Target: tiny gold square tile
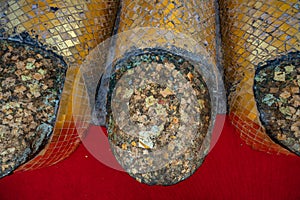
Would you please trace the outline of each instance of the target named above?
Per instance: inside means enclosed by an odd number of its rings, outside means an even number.
[[[255,66],[268,60],[283,54],[291,50],[299,49],[299,38],[297,28],[297,23],[295,23],[295,15],[299,10],[295,14],[293,6],[297,3],[289,0],[284,2],[276,0],[264,1],[255,2],[251,1],[219,0],[220,7],[222,40],[226,85],[234,85],[229,95],[230,116],[237,116],[242,120],[236,125],[242,138],[250,145],[258,149],[268,149],[268,151],[274,151],[288,154],[288,152],[270,140],[264,131],[255,133],[250,130],[246,133],[244,129],[248,120],[263,130],[258,117],[258,112],[253,95],[253,89]],[[258,140],[260,144],[257,144]]]

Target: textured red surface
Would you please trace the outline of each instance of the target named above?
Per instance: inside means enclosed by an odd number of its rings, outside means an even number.
[[[166,187],[158,186],[149,186],[140,184],[123,172],[114,170],[102,164],[90,155],[83,145],[78,148],[71,157],[60,163],[54,166],[33,171],[21,172],[15,174],[4,178],[0,180],[0,200],[13,199],[140,199],[144,200],[149,199],[247,199],[300,199],[300,158],[295,156],[276,155],[272,155],[253,150],[245,144],[234,131],[234,128],[226,121],[223,131],[219,140],[214,148],[207,157],[204,163],[193,176],[185,181],[173,186]]]

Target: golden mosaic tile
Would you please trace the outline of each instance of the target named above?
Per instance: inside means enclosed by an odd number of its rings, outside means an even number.
[[[202,69],[211,68],[206,71],[217,72],[217,46],[215,1],[209,0],[201,1],[176,0],[172,1],[168,0],[158,1],[143,0],[133,1],[125,0],[121,2],[120,19],[117,27],[117,31],[120,35],[116,40],[114,59],[119,60],[127,59],[127,54],[133,53],[138,48],[137,52],[146,49],[145,52],[150,51],[150,54],[132,56],[136,60],[129,64],[126,64],[127,68],[132,66],[138,65],[137,69],[148,69],[148,66],[141,66],[149,60],[151,68],[156,71],[156,75],[161,78],[159,74],[165,68],[169,68],[165,64],[168,56],[165,57],[165,53],[182,55],[187,56],[191,60],[200,63],[207,58],[212,60],[207,63],[201,64],[194,69]],[[160,163],[159,157],[153,158],[159,162],[161,168],[154,166],[152,171],[146,171],[151,168],[139,167],[140,153],[143,147],[153,152],[161,152],[155,141],[151,142],[147,139],[140,144],[141,136],[132,146],[131,135],[117,127],[123,127],[122,122],[118,121],[117,117],[112,115],[111,105],[114,100],[108,98],[107,115],[109,138],[112,150],[118,161],[131,176],[140,182],[148,184],[169,185],[177,183],[179,179],[183,180],[190,176],[183,171],[179,170],[176,159],[172,156],[168,150],[164,156],[168,159]],[[186,165],[187,169],[193,171],[200,166],[193,161],[188,161]],[[147,165],[151,166],[152,158],[142,156]],[[123,73],[123,70],[118,70],[112,67],[113,73],[117,74],[116,77],[121,77],[119,74]],[[177,86],[176,81],[167,76],[165,81],[169,83],[173,81],[173,85]],[[109,89],[111,93],[116,83],[121,81],[116,78]],[[148,74],[142,70],[141,77],[136,77],[136,80],[143,79],[144,75],[148,76]],[[161,59],[164,60],[161,66],[157,66],[153,63]],[[186,157],[192,156],[184,150],[179,152]],[[187,73],[188,80],[193,80],[193,73]],[[204,142],[200,149],[206,149],[209,142]],[[180,140],[181,136],[180,129],[177,136],[171,137]],[[209,140],[211,132],[209,130],[204,140]],[[123,134],[127,135],[130,139],[118,137]],[[125,112],[120,112],[120,118],[124,118]],[[155,75],[149,72],[149,80]],[[171,124],[178,122],[178,118],[176,118]],[[187,150],[190,152],[195,152],[198,150]],[[142,59],[142,64],[138,64],[140,59]],[[193,134],[198,138],[198,132]],[[203,72],[200,72],[201,76],[205,76]],[[201,52],[197,49],[200,45]],[[197,157],[202,157],[201,152]],[[192,60],[188,54],[193,56]],[[201,58],[196,61],[199,55]],[[130,164],[137,159],[137,162]],[[121,36],[123,32],[126,36]],[[131,155],[136,151],[136,155]],[[173,152],[175,156],[179,154]],[[187,66],[180,66],[184,68]]]
[[[80,141],[80,137],[83,133],[85,127],[77,127],[80,114],[86,110],[88,106],[83,97],[77,96],[72,97],[75,87],[77,92],[85,89],[85,86],[80,84],[75,78],[78,73],[78,68],[89,52],[98,44],[111,36],[119,3],[119,0],[92,0],[88,1],[70,0],[63,1],[59,0],[47,0],[43,1],[29,0],[9,0],[0,4],[0,12],[5,13],[0,20],[0,25],[1,35],[4,39],[18,36],[23,32],[27,32],[31,37],[38,41],[41,45],[63,57],[69,67],[66,78],[55,127],[50,141],[41,153],[33,159],[22,166],[17,170],[29,170],[54,164],[68,156],[75,150]],[[79,110],[73,109],[73,101],[81,105]],[[77,114],[77,119],[72,117]],[[86,127],[86,124],[81,125]]]
[[[214,1],[204,1],[194,2],[183,0],[184,1],[179,0],[171,1],[167,0],[161,1],[155,1],[145,0],[133,2],[134,1],[124,0],[122,3],[122,9],[120,15],[120,21],[118,31],[119,33],[136,28],[145,27],[153,27],[175,31],[175,32],[187,34],[192,36],[194,40],[202,44],[205,43],[206,48],[213,60],[216,58],[216,45],[215,47],[216,36],[215,12]],[[202,9],[202,13],[198,11]]]
[[[290,0],[288,1],[275,0],[267,1],[240,1],[228,0],[219,0],[222,36],[223,55],[224,59],[223,63],[225,72],[225,80],[229,94],[229,101],[230,113],[232,121],[240,132],[242,138],[255,149],[267,150],[271,152],[287,154],[289,153],[270,139],[267,135],[260,121],[253,90],[255,67],[260,63],[277,58],[290,52],[294,52],[299,51],[299,31],[295,26],[299,25],[299,20],[296,15],[299,14],[299,2]],[[250,122],[257,125],[262,131],[254,131],[251,136],[243,127],[248,125]]]

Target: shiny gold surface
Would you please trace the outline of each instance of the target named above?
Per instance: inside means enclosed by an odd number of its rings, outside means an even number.
[[[214,61],[216,57],[216,33],[215,12],[214,1],[212,0],[199,1],[179,0],[170,1],[166,0],[159,1],[157,0],[142,0],[136,1],[124,0],[122,3],[122,7],[120,15],[120,21],[118,29],[118,33],[134,29],[135,28],[152,27],[174,31],[176,33],[182,33],[192,37],[199,45],[203,46]],[[168,42],[172,43],[170,38],[166,36],[159,38],[159,41],[155,42],[163,44]],[[147,37],[151,37],[151,33],[145,33]],[[140,33],[142,36],[144,33]]]
[[[74,90],[78,91],[85,90],[85,86],[81,84],[75,78],[78,73],[79,66],[92,49],[98,44],[110,36],[111,36],[117,11],[119,0],[91,0],[87,1],[75,0],[47,0],[43,1],[31,0],[11,0],[0,3],[1,20],[0,18],[0,28],[3,38],[10,38],[15,37],[24,32],[28,33],[34,40],[39,42],[41,45],[63,57],[69,67],[66,78],[57,118],[55,128],[49,143],[34,159],[19,168],[18,170],[26,170],[44,167],[54,164],[68,156],[78,145],[87,125],[86,123],[81,123],[80,120],[86,120],[84,116],[74,119],[74,115],[79,115],[85,112],[88,106],[85,98],[79,95],[73,96]],[[77,105],[72,105],[74,100]],[[72,109],[75,107],[79,109]]]
[[[37,40],[43,44],[48,45],[53,50],[63,57],[67,62],[74,63],[72,62],[81,63],[90,50],[103,40],[110,36],[113,28],[116,13],[118,5],[118,0],[111,1],[101,0],[79,1],[81,0],[68,0],[64,1],[58,0],[39,1],[33,0],[29,0],[13,1],[11,0],[6,3],[2,3],[2,10],[6,15],[5,20],[7,22],[0,27],[6,30],[6,35],[12,35],[20,33],[24,31],[28,32],[33,37],[37,37]]]
[[[219,74],[215,73],[218,69],[216,68],[217,62],[216,43],[216,18],[215,5],[213,0],[192,1],[188,0],[157,0],[153,1],[149,0],[141,0],[133,1],[125,0],[121,2],[120,17],[116,27],[118,35],[114,41],[114,55],[112,55],[112,63],[119,60],[126,59],[137,52],[151,50],[155,49],[160,52],[169,52],[174,55],[179,54],[184,58],[186,57],[193,62],[193,66],[205,80],[207,84],[215,85],[208,88],[212,99],[217,99],[212,88],[218,83]],[[128,131],[122,130],[123,126],[123,120],[130,116],[118,107],[119,114],[115,115],[113,104],[122,104],[117,102],[125,102],[113,96],[107,107],[112,107],[107,110],[109,120],[108,131],[112,151],[121,165],[132,177],[141,182],[149,184],[169,185],[174,184],[189,177],[200,165],[200,161],[191,161],[195,158],[203,160],[209,151],[211,139],[211,129],[201,130],[204,135],[201,140],[197,145],[196,150],[191,149],[191,146],[170,152],[168,145],[162,148],[168,149],[165,155],[170,154],[183,156],[181,158],[175,156],[171,158],[171,156],[164,160],[159,156],[154,159],[140,154],[142,148],[151,149],[154,142],[145,142],[141,136],[137,136],[139,139],[133,143],[129,142],[131,136]],[[153,63],[150,64],[156,75],[147,72],[142,64],[135,67],[142,70],[133,74],[144,80],[159,80],[163,77],[165,82],[172,82],[177,86],[177,82],[166,75],[165,76],[159,75],[168,64],[164,67],[165,61],[163,65],[157,68]],[[205,124],[212,128],[214,124],[215,115],[217,112],[215,102],[209,102],[214,108],[209,111],[213,119]],[[187,157],[190,160],[186,162],[185,170],[181,171],[177,159],[183,163]],[[125,133],[130,137],[117,142],[112,138],[117,138]],[[179,128],[178,132],[176,144],[182,139]],[[113,73],[117,73],[117,65],[113,65],[112,69]],[[200,133],[195,131],[192,135],[198,138]],[[122,89],[126,91],[133,85],[130,84]],[[189,135],[187,125],[183,135]],[[134,148],[128,148],[128,144],[133,144]],[[153,152],[160,152],[161,149],[154,149]],[[115,81],[119,84],[123,82],[117,79]],[[159,167],[156,166],[155,162],[160,163]],[[161,54],[156,54],[157,60]],[[129,80],[139,80],[135,77]],[[117,87],[112,89],[118,91]],[[181,69],[187,66],[180,66]],[[144,164],[139,164],[141,160]],[[184,174],[187,170],[189,174]],[[180,88],[181,82],[177,87]],[[193,151],[192,155],[188,154]],[[151,167],[145,168],[146,165]],[[193,116],[189,112],[188,115]],[[139,165],[144,167],[139,168]]]
[[[253,89],[255,70],[255,66],[259,63],[278,57],[287,53],[300,50],[299,13],[299,1],[292,0],[284,1],[279,0],[257,1],[247,1],[219,0],[220,6],[223,55],[224,59],[225,77],[227,88],[230,88],[229,100],[230,112],[233,123],[239,130],[242,138],[250,145],[254,148],[274,153],[281,153],[288,154],[288,152],[278,145],[273,142],[265,133],[265,131],[260,122],[259,115],[254,98]],[[251,131],[244,130],[244,127],[255,127],[258,128]]]

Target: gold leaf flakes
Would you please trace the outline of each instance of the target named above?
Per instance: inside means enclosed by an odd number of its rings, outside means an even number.
[[[176,117],[175,118],[174,116],[173,121],[176,125],[179,121],[180,120]]]
[[[177,137],[173,135],[169,137],[172,139],[176,139]]]
[[[285,91],[284,92],[280,94],[280,98],[281,97],[285,99],[290,97],[291,95],[289,92]]]
[[[125,143],[122,144],[122,149],[125,150],[127,149],[127,144]]]
[[[280,88],[270,88],[270,93],[278,93],[279,89]]]
[[[145,148],[146,149],[150,149],[150,147],[149,146],[145,144],[140,140],[139,143],[139,147]]]
[[[25,67],[25,63],[22,61],[20,61],[16,63],[17,68],[20,69],[24,69]]]
[[[155,104],[156,103],[156,99],[152,96],[150,96],[145,99],[146,105],[147,108]]]
[[[293,72],[294,68],[294,66],[292,65],[287,66],[285,67],[285,71],[288,73]]]
[[[299,87],[292,87],[291,89],[292,93],[299,93]]]
[[[132,141],[131,144],[133,147],[136,147],[137,145],[135,141]]]
[[[274,80],[279,81],[280,81],[284,82],[285,80],[285,72],[275,72],[274,75]]]
[[[32,63],[34,64],[36,60],[33,58],[29,58],[28,57],[27,62]]]
[[[278,140],[286,140],[286,135],[282,134],[278,134],[277,137]]]
[[[160,93],[164,98],[170,95],[173,95],[174,94],[172,90],[171,90],[167,87],[165,90],[161,91],[160,92]]]
[[[21,77],[22,81],[26,81],[31,80],[31,77],[30,76],[22,75]]]
[[[193,75],[190,71],[187,75],[188,78],[191,82],[193,79]]]
[[[13,90],[17,93],[23,93],[26,89],[26,87],[22,85],[20,86],[15,87],[15,90]]]
[[[29,85],[31,94],[35,96],[33,97],[39,97],[41,95],[40,92],[40,88],[38,84],[31,84]]]
[[[41,74],[37,73],[36,72],[33,76],[33,77],[35,80],[39,80],[43,79],[43,76]]]

